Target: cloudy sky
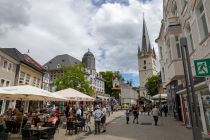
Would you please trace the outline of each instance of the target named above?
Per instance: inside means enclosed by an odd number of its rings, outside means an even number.
[[[144,11],[144,13],[151,41],[157,52],[157,45],[155,44],[155,40],[158,36],[160,26],[160,22],[162,18],[162,0],[14,0],[0,0],[0,47],[16,48],[23,53],[26,53],[30,49],[30,55],[41,64],[44,64],[56,55],[63,54],[68,54],[81,60],[82,56],[89,48],[94,54],[96,58],[96,63],[97,71],[112,70],[118,70],[122,72],[126,80],[132,80],[135,85],[138,85],[139,81],[138,77],[137,52],[138,44],[141,44],[142,16]]]

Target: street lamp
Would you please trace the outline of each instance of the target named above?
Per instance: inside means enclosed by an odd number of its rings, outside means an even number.
[[[183,66],[185,78],[186,86],[187,95],[187,99],[189,107],[189,111],[191,123],[192,125],[192,129],[194,140],[202,140],[201,131],[199,127],[199,122],[198,109],[196,105],[196,95],[195,95],[193,79],[191,66],[189,53],[187,44],[187,40],[186,37],[181,37],[180,39],[180,43],[182,56]],[[189,81],[190,83],[190,89],[189,86]],[[191,90],[191,95],[190,93]],[[192,97],[192,102],[191,100]],[[193,110],[194,107],[194,112]]]

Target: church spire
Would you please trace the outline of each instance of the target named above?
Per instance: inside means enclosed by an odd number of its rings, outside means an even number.
[[[144,17],[144,13],[143,16],[143,23],[142,38],[142,42],[141,51],[144,52],[152,52],[152,50],[150,42],[148,33],[146,23]]]

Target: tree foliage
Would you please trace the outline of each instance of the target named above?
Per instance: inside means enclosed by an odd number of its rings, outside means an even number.
[[[67,67],[63,67],[64,71],[63,75],[58,78],[55,82],[56,89],[57,91],[69,88],[72,88],[79,91],[83,93],[85,93],[89,95],[93,95],[94,94],[94,90],[90,87],[89,83],[86,79],[85,76],[84,65],[80,64],[81,65],[75,65]]]
[[[154,75],[149,78],[148,79],[148,80],[146,84],[146,88],[147,92],[150,96],[154,96],[154,95],[158,94],[159,85],[161,81],[161,79],[159,75]]]
[[[123,78],[119,71],[114,71],[116,72],[110,71],[106,71],[104,72],[100,72],[100,73],[105,81],[105,91],[106,93],[111,95],[112,93],[114,96],[114,93],[118,93],[120,91],[112,90],[112,85],[113,87],[112,82],[112,77],[115,76],[120,80],[118,81],[123,81]]]

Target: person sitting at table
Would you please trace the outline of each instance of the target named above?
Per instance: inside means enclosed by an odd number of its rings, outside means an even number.
[[[52,114],[48,120],[48,123],[55,125],[57,120],[58,120],[58,119],[55,114]]]
[[[9,116],[12,116],[13,112],[12,108],[9,108],[6,112],[5,114]]]
[[[55,111],[55,115],[58,117],[61,113],[58,107],[57,107]]]
[[[31,106],[28,111],[28,115],[32,116],[31,115],[33,114],[33,110]]]
[[[23,115],[22,112],[20,112],[18,108],[15,108],[14,112],[15,114],[15,121],[16,125],[13,127],[15,127],[14,132],[18,132],[19,129],[21,124]]]

